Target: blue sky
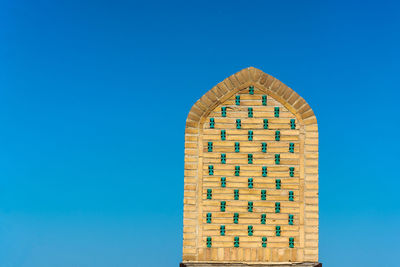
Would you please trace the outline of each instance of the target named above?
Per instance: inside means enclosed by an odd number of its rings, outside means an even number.
[[[38,1],[4,0],[0,7],[0,267],[69,267],[176,266],[181,259],[184,131],[186,117],[193,103],[216,84],[228,76],[248,66],[254,66],[286,83],[306,99],[317,115],[320,132],[320,260],[327,266],[393,266],[397,264],[400,210],[398,203],[399,179],[399,76],[400,63],[399,4],[394,1],[144,1]]]

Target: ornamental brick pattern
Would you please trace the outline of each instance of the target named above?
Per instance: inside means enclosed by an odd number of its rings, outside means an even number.
[[[251,66],[229,77],[210,90],[194,104],[187,118],[185,136],[185,153],[183,262],[238,262],[254,263],[311,262],[318,262],[318,130],[316,118],[309,105],[294,91],[276,79]]]

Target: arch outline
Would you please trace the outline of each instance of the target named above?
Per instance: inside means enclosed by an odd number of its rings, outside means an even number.
[[[277,100],[296,116],[300,123],[304,125],[302,133],[304,143],[302,156],[303,168],[300,172],[303,178],[304,193],[301,211],[303,216],[302,229],[303,236],[301,241],[302,249],[297,256],[298,261],[318,262],[318,126],[316,116],[307,102],[293,90],[277,79],[252,66],[242,70],[219,83],[201,97],[192,107],[186,119],[185,138],[184,204],[183,255],[183,261],[203,261],[204,257],[199,252],[199,242],[201,218],[201,209],[200,204],[201,194],[199,168],[202,164],[202,155],[201,140],[202,126],[210,112],[216,107],[237,92],[251,85],[263,90],[270,96]]]

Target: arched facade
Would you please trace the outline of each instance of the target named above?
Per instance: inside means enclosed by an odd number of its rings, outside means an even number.
[[[316,117],[307,102],[290,88],[276,79],[251,66],[227,78],[209,91],[194,104],[187,117],[185,135],[184,205],[183,262],[244,262],[248,263],[295,262],[318,262],[318,129]]]

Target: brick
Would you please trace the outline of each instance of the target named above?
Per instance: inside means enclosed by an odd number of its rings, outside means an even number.
[[[278,249],[272,249],[272,252],[271,257],[272,261],[277,262],[279,261],[279,258]]]
[[[224,248],[224,260],[227,261],[231,260],[231,256],[230,258],[231,252],[231,248]]]
[[[305,249],[304,252],[305,255],[308,256],[313,256],[317,255],[318,251],[317,249]]]
[[[306,174],[318,174],[318,168],[316,167],[308,167],[306,170]]]
[[[226,86],[224,82],[219,82],[217,86],[222,93],[223,91],[223,95],[227,94],[229,91],[229,90]]]
[[[287,89],[289,90],[287,90],[282,94],[282,98],[287,101],[290,97],[294,91],[290,88]]]
[[[312,174],[314,173],[307,173],[305,177],[305,179],[307,183],[314,182],[318,182],[318,175]],[[318,173],[318,169],[316,172],[316,174]]]
[[[318,234],[318,228],[314,226],[307,226],[306,225],[305,230],[306,235],[309,234]]]
[[[248,70],[245,69],[239,72],[240,73],[235,74],[236,79],[241,83],[239,84],[242,84],[250,80],[249,79],[248,75],[244,72]]]
[[[268,76],[267,74],[263,73],[260,75],[259,83],[262,85],[264,85],[266,83]]]
[[[304,250],[302,249],[298,249],[297,254],[297,260],[300,262],[304,261]]]
[[[183,242],[183,246],[186,247],[195,247],[196,245],[196,241],[192,240],[184,240]]]
[[[305,162],[306,165],[309,166],[318,166],[318,160],[313,160],[315,159],[310,160],[306,159]]]
[[[307,205],[305,206],[305,210],[306,212],[310,211],[313,211],[318,212],[318,206],[316,205]]]
[[[215,86],[214,86],[212,90],[215,90],[215,94],[217,95],[219,100],[225,96],[227,92],[223,89],[221,88],[217,85]]]
[[[252,77],[250,71],[250,69],[248,68],[243,69],[240,73],[242,74],[242,75],[245,81],[246,84],[246,82],[250,82],[252,81]]]
[[[196,233],[196,227],[191,226],[187,226],[185,224],[183,227],[183,233]]]
[[[318,262],[318,256],[316,255],[304,255],[304,261],[313,262]]]
[[[211,248],[205,248],[204,251],[204,260],[207,261],[211,261]]]
[[[184,158],[186,164],[187,163],[191,164],[192,163],[197,164],[198,160],[198,157],[192,155],[188,155],[186,154]]]
[[[194,248],[183,248],[183,254],[195,254],[196,253],[196,249]]]
[[[186,198],[185,200],[184,198],[184,204],[188,204],[195,205],[196,203],[196,199],[190,199]]]
[[[185,155],[189,155],[195,157],[198,161],[198,150],[196,149],[185,149]]]
[[[195,229],[197,228],[189,226],[184,226],[183,228],[183,232],[186,233],[195,233],[196,230]]]
[[[277,95],[281,96],[282,97],[286,91],[291,90],[289,87],[282,83],[281,84],[278,90],[277,91]]]
[[[228,90],[229,92],[233,91],[236,87],[234,84],[233,85],[229,78],[226,78],[223,82],[225,86]]]
[[[214,261],[218,260],[218,252],[217,248],[211,248],[211,260]]]
[[[318,125],[307,125],[306,124],[305,129],[307,132],[309,131],[312,131],[317,132],[318,130]]]
[[[270,88],[275,81],[277,81],[274,77],[270,76],[268,76],[264,86],[268,89],[270,89]]]
[[[228,79],[231,83],[233,86],[233,88],[236,88],[240,86],[240,83],[237,79],[235,75],[230,75],[232,76],[228,77]]]
[[[290,254],[290,258],[291,260],[289,261],[293,262],[296,262],[297,260],[298,249],[296,248],[291,249],[289,250]]]
[[[224,248],[218,248],[217,251],[217,259],[215,260],[222,261],[224,260]]]
[[[199,129],[197,128],[188,127],[190,128],[185,128],[185,134],[187,134],[198,135],[199,131]]]
[[[314,190],[318,190],[318,184],[316,183],[306,183],[305,188],[307,190],[311,190],[309,189]]]
[[[195,254],[189,254],[185,253],[186,251],[183,253],[183,255],[182,260],[185,261],[195,261],[197,258]]]
[[[194,113],[195,112],[190,112],[187,117],[187,120],[194,121],[196,122],[200,120],[200,116]]]
[[[183,233],[183,239],[186,240],[195,240],[197,236],[195,235],[197,234],[191,233]]]
[[[310,233],[306,235],[306,239],[309,240],[318,240],[318,234],[314,234]]]
[[[185,148],[192,148],[196,149],[198,148],[198,144],[196,142],[190,141],[186,141],[185,144]]]
[[[199,100],[198,99],[194,105],[197,109],[201,110],[203,112],[200,114],[204,114],[204,112],[206,112],[208,110],[208,106],[201,102],[200,99]]]
[[[185,199],[187,197],[192,197],[192,198],[196,196],[196,195],[195,191],[190,191],[186,190],[184,191],[184,195]]]
[[[318,219],[306,219],[306,224],[309,226],[318,226]]]
[[[192,205],[184,205],[184,211],[187,212],[191,212],[196,211],[196,206]]]
[[[208,107],[213,105],[213,101],[209,98],[207,94],[203,95],[200,99],[200,103],[204,104],[203,105]]]
[[[304,192],[304,196],[307,197],[318,197],[318,190],[307,190]]]
[[[276,92],[277,92],[282,84],[279,80],[275,79],[273,83],[271,84],[270,89],[271,91]]]
[[[185,137],[185,141],[193,142],[197,142],[199,138],[197,135],[192,135],[186,134]]]
[[[218,101],[218,97],[213,89],[210,90],[204,95],[208,97],[207,98],[211,100],[214,105],[216,101],[217,103]]]
[[[318,138],[318,132],[314,131],[310,132],[307,132],[307,138]]]
[[[184,183],[187,184],[194,184],[198,182],[198,181],[197,177],[185,177],[184,179]]]
[[[318,124],[317,123],[317,121],[315,115],[314,117],[310,117],[303,120],[306,125]]]
[[[184,190],[196,190],[196,188],[197,188],[195,184],[187,184],[184,186]]]
[[[251,67],[249,69],[251,77],[251,80],[255,82],[258,82],[261,76],[262,72],[259,70],[255,68]]]
[[[214,86],[216,87],[214,87],[209,91],[211,92],[216,96],[216,100],[219,100],[224,94],[220,91],[218,87]]]
[[[206,253],[204,248],[199,248],[198,251],[197,260],[203,261],[206,260]],[[200,244],[199,246],[201,246]]]
[[[300,97],[296,92],[293,92],[292,94],[287,101],[288,101],[289,104],[293,105],[293,103],[297,101]]]
[[[205,103],[201,101],[201,97],[196,103],[197,106],[202,110],[204,111],[202,112],[207,112],[209,110],[209,106],[205,104]]]
[[[306,138],[305,140],[305,144],[307,145],[311,144],[312,145],[318,145],[318,139],[316,138]]]
[[[187,119],[186,122],[186,127],[191,127],[195,128],[198,127],[198,122],[196,121],[192,121],[194,120]]]
[[[315,117],[315,114],[314,113],[311,109],[307,111],[302,114],[301,115],[302,119],[306,119],[312,117],[316,118]]]
[[[305,113],[307,111],[311,110],[311,108],[304,100],[305,104],[302,106],[300,106],[302,107],[298,109],[298,113],[301,114]]]
[[[307,198],[306,196],[305,201],[305,203],[308,204],[313,204],[317,205],[318,203],[318,198]]]
[[[300,110],[303,106],[307,104],[304,99],[300,97],[293,105],[293,106],[296,110]]]
[[[189,212],[185,212],[183,218],[186,219],[197,219],[197,214],[195,213]]]
[[[184,175],[187,176],[192,177],[196,177],[197,175],[197,170],[184,170]]]
[[[185,170],[197,170],[197,164],[185,164]]]
[[[205,111],[206,113],[206,109],[202,108],[202,106],[201,106],[196,102],[192,107],[189,113],[189,114],[193,113],[195,114],[199,117],[201,117],[204,113]]]
[[[286,249],[279,249],[278,252],[279,257],[278,255],[278,257],[280,262],[284,262],[288,260],[289,258],[290,260],[290,249],[288,248],[284,248]]]
[[[237,260],[239,261],[243,261],[244,259],[244,249],[240,247],[239,249],[238,247],[238,255]]]

